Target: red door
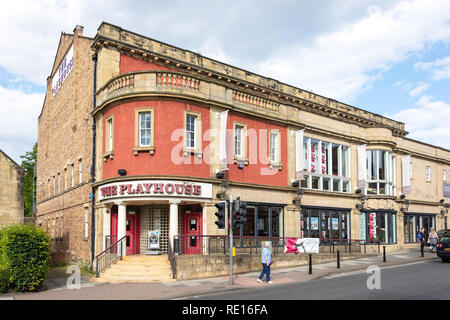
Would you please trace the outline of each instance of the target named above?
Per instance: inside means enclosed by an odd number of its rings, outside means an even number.
[[[202,238],[197,236],[199,236],[202,234],[202,213],[190,213],[184,215],[183,224],[183,233],[186,237],[183,237],[183,252],[187,254],[201,254],[202,244]]]
[[[126,254],[129,255],[134,254],[138,254],[139,252],[139,216],[137,215],[126,215]]]
[[[125,233],[126,237],[125,244],[126,242],[126,254],[128,255],[135,254],[139,254],[140,250],[140,217],[138,214],[130,215],[127,214],[125,223],[126,229]],[[111,216],[111,244],[118,240],[117,237],[118,223],[118,215],[113,213]]]

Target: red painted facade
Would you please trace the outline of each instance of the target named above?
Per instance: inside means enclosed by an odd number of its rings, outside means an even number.
[[[195,164],[194,155],[182,156],[182,137],[178,136],[176,141],[171,141],[172,133],[178,129],[183,130],[184,122],[184,110],[189,110],[201,113],[203,135],[205,131],[209,130],[209,109],[191,104],[175,101],[166,101],[151,100],[147,101],[133,101],[114,106],[105,113],[105,118],[112,114],[114,115],[114,159],[107,160],[103,165],[103,178],[118,177],[117,169],[125,169],[128,176],[137,175],[174,175],[210,178],[209,165],[209,154],[204,154],[201,164]],[[133,152],[135,137],[135,109],[154,107],[154,140],[155,152],[151,155],[147,152],[139,152],[136,157]],[[177,164],[172,161],[172,149],[179,149],[177,159],[184,159],[192,164]],[[203,141],[202,147],[203,151],[209,143],[208,141]]]
[[[236,181],[259,184],[283,186],[287,186],[287,128],[257,118],[253,118],[239,115],[235,113],[230,113],[228,118],[227,125],[227,130],[233,130],[234,126],[234,122],[242,123],[247,125],[247,146],[250,164],[247,166],[243,165],[243,169],[238,169],[238,164],[229,164],[228,179]],[[269,169],[268,158],[269,139],[268,134],[271,129],[279,131],[281,136],[280,140],[281,148],[281,162],[283,167],[280,172],[277,168]],[[229,144],[228,153],[228,157],[233,159],[234,153],[232,149],[233,144]],[[253,156],[257,163],[252,162]],[[256,141],[256,144],[250,143],[250,141]],[[252,131],[255,133],[252,136]]]
[[[178,70],[171,69],[164,66],[155,64],[150,62],[139,59],[134,58],[126,55],[121,54],[120,57],[120,74],[137,71],[146,70],[161,70],[172,71],[176,71]]]
[[[128,176],[141,175],[157,175],[184,176],[210,178],[209,143],[209,136],[204,134],[210,130],[210,111],[208,107],[181,101],[150,98],[146,101],[137,101],[127,102],[113,106],[106,111],[103,120],[114,115],[114,158],[103,162],[103,179],[118,177],[118,169],[125,169]],[[228,118],[227,127],[232,133],[235,122],[247,124],[247,152],[251,164],[240,169],[231,161],[227,175],[228,180],[259,184],[282,186],[288,185],[287,176],[287,128],[265,120],[230,112]],[[201,113],[202,141],[203,157],[198,165],[199,159],[194,159],[194,154],[183,157],[182,152],[183,138],[178,135],[176,141],[170,141],[174,131],[178,129],[183,133],[185,110]],[[133,151],[135,143],[135,110],[142,108],[154,108],[154,143],[155,151],[153,155],[140,151],[136,157]],[[121,55],[120,73],[148,70],[172,70],[163,66],[124,55]],[[268,132],[273,129],[279,131],[280,135],[281,159],[282,169],[275,168],[269,169],[268,158],[269,149]],[[187,163],[177,163],[173,160],[172,153],[175,148],[178,152],[177,159],[187,161]],[[234,154],[233,143],[228,143],[228,158],[233,159]],[[105,146],[106,125],[104,121],[103,146]],[[230,140],[235,138],[230,136]]]

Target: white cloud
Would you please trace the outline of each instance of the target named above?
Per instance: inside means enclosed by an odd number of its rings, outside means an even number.
[[[420,82],[415,88],[409,91],[409,96],[414,97],[421,94],[424,91],[429,88],[430,85],[427,83]]]
[[[449,56],[442,58],[434,60],[436,61],[430,62],[419,62],[414,65],[416,69],[421,70],[429,71],[431,74],[431,79],[437,81],[443,80],[446,79],[450,79],[450,56]]]
[[[435,101],[432,96],[422,96],[417,102],[415,108],[411,108],[405,109],[397,113],[386,115],[387,117],[392,118],[405,123],[406,130],[409,131],[409,137],[424,142],[450,149],[450,129],[449,122],[450,116],[450,104],[442,101]]]
[[[387,10],[375,10],[371,6],[367,16],[336,31],[323,34],[316,38],[312,45],[303,45],[296,43],[282,47],[267,60],[258,64],[257,68],[261,73],[304,88],[312,88],[315,92],[335,98],[348,100],[369,88],[373,81],[380,78],[383,72],[387,70],[395,64],[404,60],[415,52],[419,52],[431,44],[441,41],[450,41],[450,0],[435,0],[431,6],[429,1],[415,0],[401,2]]]
[[[21,163],[20,155],[24,155],[26,151],[31,151],[34,144],[37,140],[37,117],[39,116],[43,102],[44,94],[29,94],[16,90],[6,89],[0,86],[0,148],[18,163]]]

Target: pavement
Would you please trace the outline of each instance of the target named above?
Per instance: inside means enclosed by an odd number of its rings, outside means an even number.
[[[205,294],[268,286],[272,286],[332,277],[347,273],[351,273],[358,270],[365,270],[370,266],[392,266],[434,259],[438,259],[435,253],[425,251],[424,258],[418,249],[408,249],[387,254],[387,261],[383,262],[382,255],[363,257],[341,261],[339,270],[335,262],[314,264],[314,256],[313,261],[312,274],[310,274],[308,265],[271,270],[271,279],[274,284],[259,284],[256,280],[260,272],[251,272],[243,274],[234,275],[232,285],[228,276],[191,280],[182,280],[166,282],[157,281],[144,283],[100,283],[90,282],[88,275],[82,274],[79,287],[70,289],[67,285],[70,274],[61,269],[52,272],[47,278],[42,291],[31,293],[0,295],[0,300],[154,300],[178,300]],[[75,284],[69,281],[69,286]]]

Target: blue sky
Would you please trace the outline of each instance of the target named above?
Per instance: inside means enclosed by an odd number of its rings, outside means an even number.
[[[365,0],[315,1],[311,0],[297,1],[292,0],[268,1],[196,0],[163,2],[159,1],[89,0],[20,0],[3,3],[0,13],[0,25],[3,37],[0,48],[0,148],[20,163],[20,155],[30,150],[37,139],[37,120],[43,104],[47,77],[50,73],[61,32],[72,33],[76,24],[84,26],[84,35],[93,37],[102,20],[135,32],[280,81],[404,122],[411,138],[450,149],[450,0]]]

